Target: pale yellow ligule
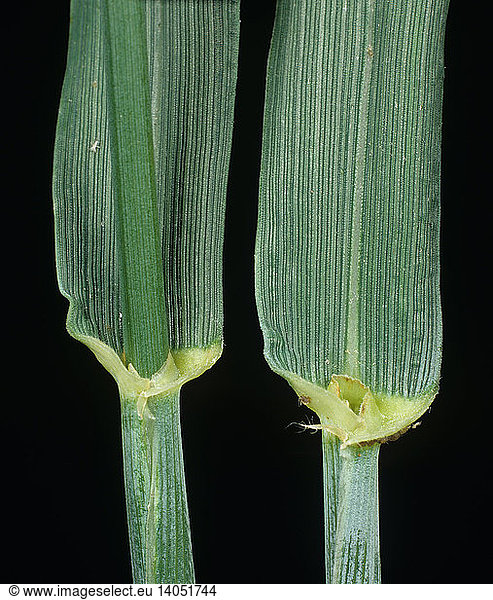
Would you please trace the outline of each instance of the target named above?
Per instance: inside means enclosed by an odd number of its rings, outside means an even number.
[[[198,377],[211,367],[220,357],[222,353],[222,343],[218,342],[206,348],[184,348],[169,352],[167,362],[150,378],[141,377],[132,364],[125,366],[120,357],[113,349],[94,337],[75,334],[71,332],[74,337],[86,345],[95,355],[98,360],[113,377],[117,383],[121,397],[127,400],[134,399],[137,405],[137,410],[140,417],[153,418],[149,411],[147,403],[149,398],[156,396],[169,396],[178,390],[187,382]]]
[[[431,405],[436,393],[429,394],[414,398],[408,398],[396,396],[387,396],[374,393],[358,379],[345,375],[333,375],[327,388],[323,388],[291,373],[279,372],[289,383],[299,396],[300,401],[316,413],[320,417],[321,425],[309,425],[308,428],[325,429],[339,437],[345,446],[376,441],[383,442],[408,429]]]

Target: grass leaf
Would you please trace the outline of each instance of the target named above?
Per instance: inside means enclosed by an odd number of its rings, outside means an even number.
[[[333,501],[345,505],[340,493],[351,494],[351,457],[333,458],[334,435],[346,446],[390,438],[409,426],[427,410],[438,390],[442,338],[439,286],[439,212],[440,140],[443,69],[443,43],[448,0],[382,3],[375,0],[342,1],[328,0],[279,0],[268,65],[256,254],[256,281],[258,312],[265,342],[265,356],[272,369],[287,379],[302,401],[320,415],[324,437],[327,485],[337,481],[341,489],[333,491]],[[336,534],[342,517],[327,508],[328,547],[337,548],[327,553],[328,578],[332,581],[333,561],[343,540]],[[337,569],[336,581],[351,570]],[[356,543],[351,549],[353,560],[361,548]],[[356,582],[365,569],[353,571]],[[366,531],[361,534],[364,540],[375,534]],[[368,494],[376,503],[376,491]]]
[[[185,382],[199,375],[216,361],[222,351],[222,251],[226,188],[232,131],[239,30],[239,1],[231,0],[217,2],[157,0],[72,0],[68,60],[60,107],[54,162],[54,196],[57,267],[60,289],[70,302],[67,326],[73,336],[86,344],[115,378],[121,395],[126,489],[134,577],[137,582],[194,581],[179,424],[179,390]]]

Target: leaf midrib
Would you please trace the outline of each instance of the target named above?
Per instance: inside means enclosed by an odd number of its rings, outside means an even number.
[[[375,0],[366,0],[364,26],[358,27],[358,39],[356,43],[361,47],[360,56],[363,62],[362,75],[357,114],[356,147],[354,179],[352,199],[352,220],[348,289],[347,322],[345,352],[345,373],[353,377],[360,378],[360,310],[360,264],[362,219],[365,184],[364,180],[367,149],[368,127],[368,113],[372,67],[372,52],[374,32],[375,8]],[[350,136],[348,147],[354,147]]]

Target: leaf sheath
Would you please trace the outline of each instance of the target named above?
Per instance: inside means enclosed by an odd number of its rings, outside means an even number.
[[[325,521],[326,541],[326,583],[364,583],[369,584],[380,583],[379,517],[378,510],[378,460],[380,444],[362,447],[350,446],[341,449],[340,440],[328,432],[323,432],[322,437]]]
[[[132,559],[134,583],[193,583],[194,579],[191,536],[188,513],[181,437],[179,391],[174,394],[156,397],[149,401],[143,419],[137,414],[133,400],[122,397],[121,401],[124,466],[127,507]]]

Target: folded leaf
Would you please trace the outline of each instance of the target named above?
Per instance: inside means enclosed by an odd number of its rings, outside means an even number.
[[[324,459],[326,550],[326,576],[329,583],[377,583],[380,579],[378,519],[378,443],[396,437],[425,412],[437,394],[442,342],[439,284],[439,217],[440,137],[443,74],[443,43],[448,0],[378,2],[374,0],[278,0],[267,78],[256,256],[256,291],[259,316],[265,343],[265,356],[272,369],[287,379],[303,403],[319,415]]]
[[[134,577],[136,582],[192,582],[194,577],[184,476],[179,414],[179,392],[182,385],[214,364],[222,352],[222,250],[227,176],[231,146],[239,32],[239,0],[204,2],[200,0],[72,0],[69,51],[56,137],[53,190],[54,197],[57,269],[61,292],[70,300],[67,328],[72,335],[87,345],[118,382],[122,405],[122,422],[127,505]]]
[[[273,370],[284,376],[306,403],[326,418],[328,428],[348,443],[387,437],[408,426],[427,409],[438,390],[442,338],[439,287],[439,214],[440,136],[443,69],[443,42],[447,0],[383,3],[372,0],[339,3],[333,0],[279,1],[268,67],[256,256],[257,304],[265,341],[265,355]],[[354,381],[354,387],[341,388],[342,381]]]

